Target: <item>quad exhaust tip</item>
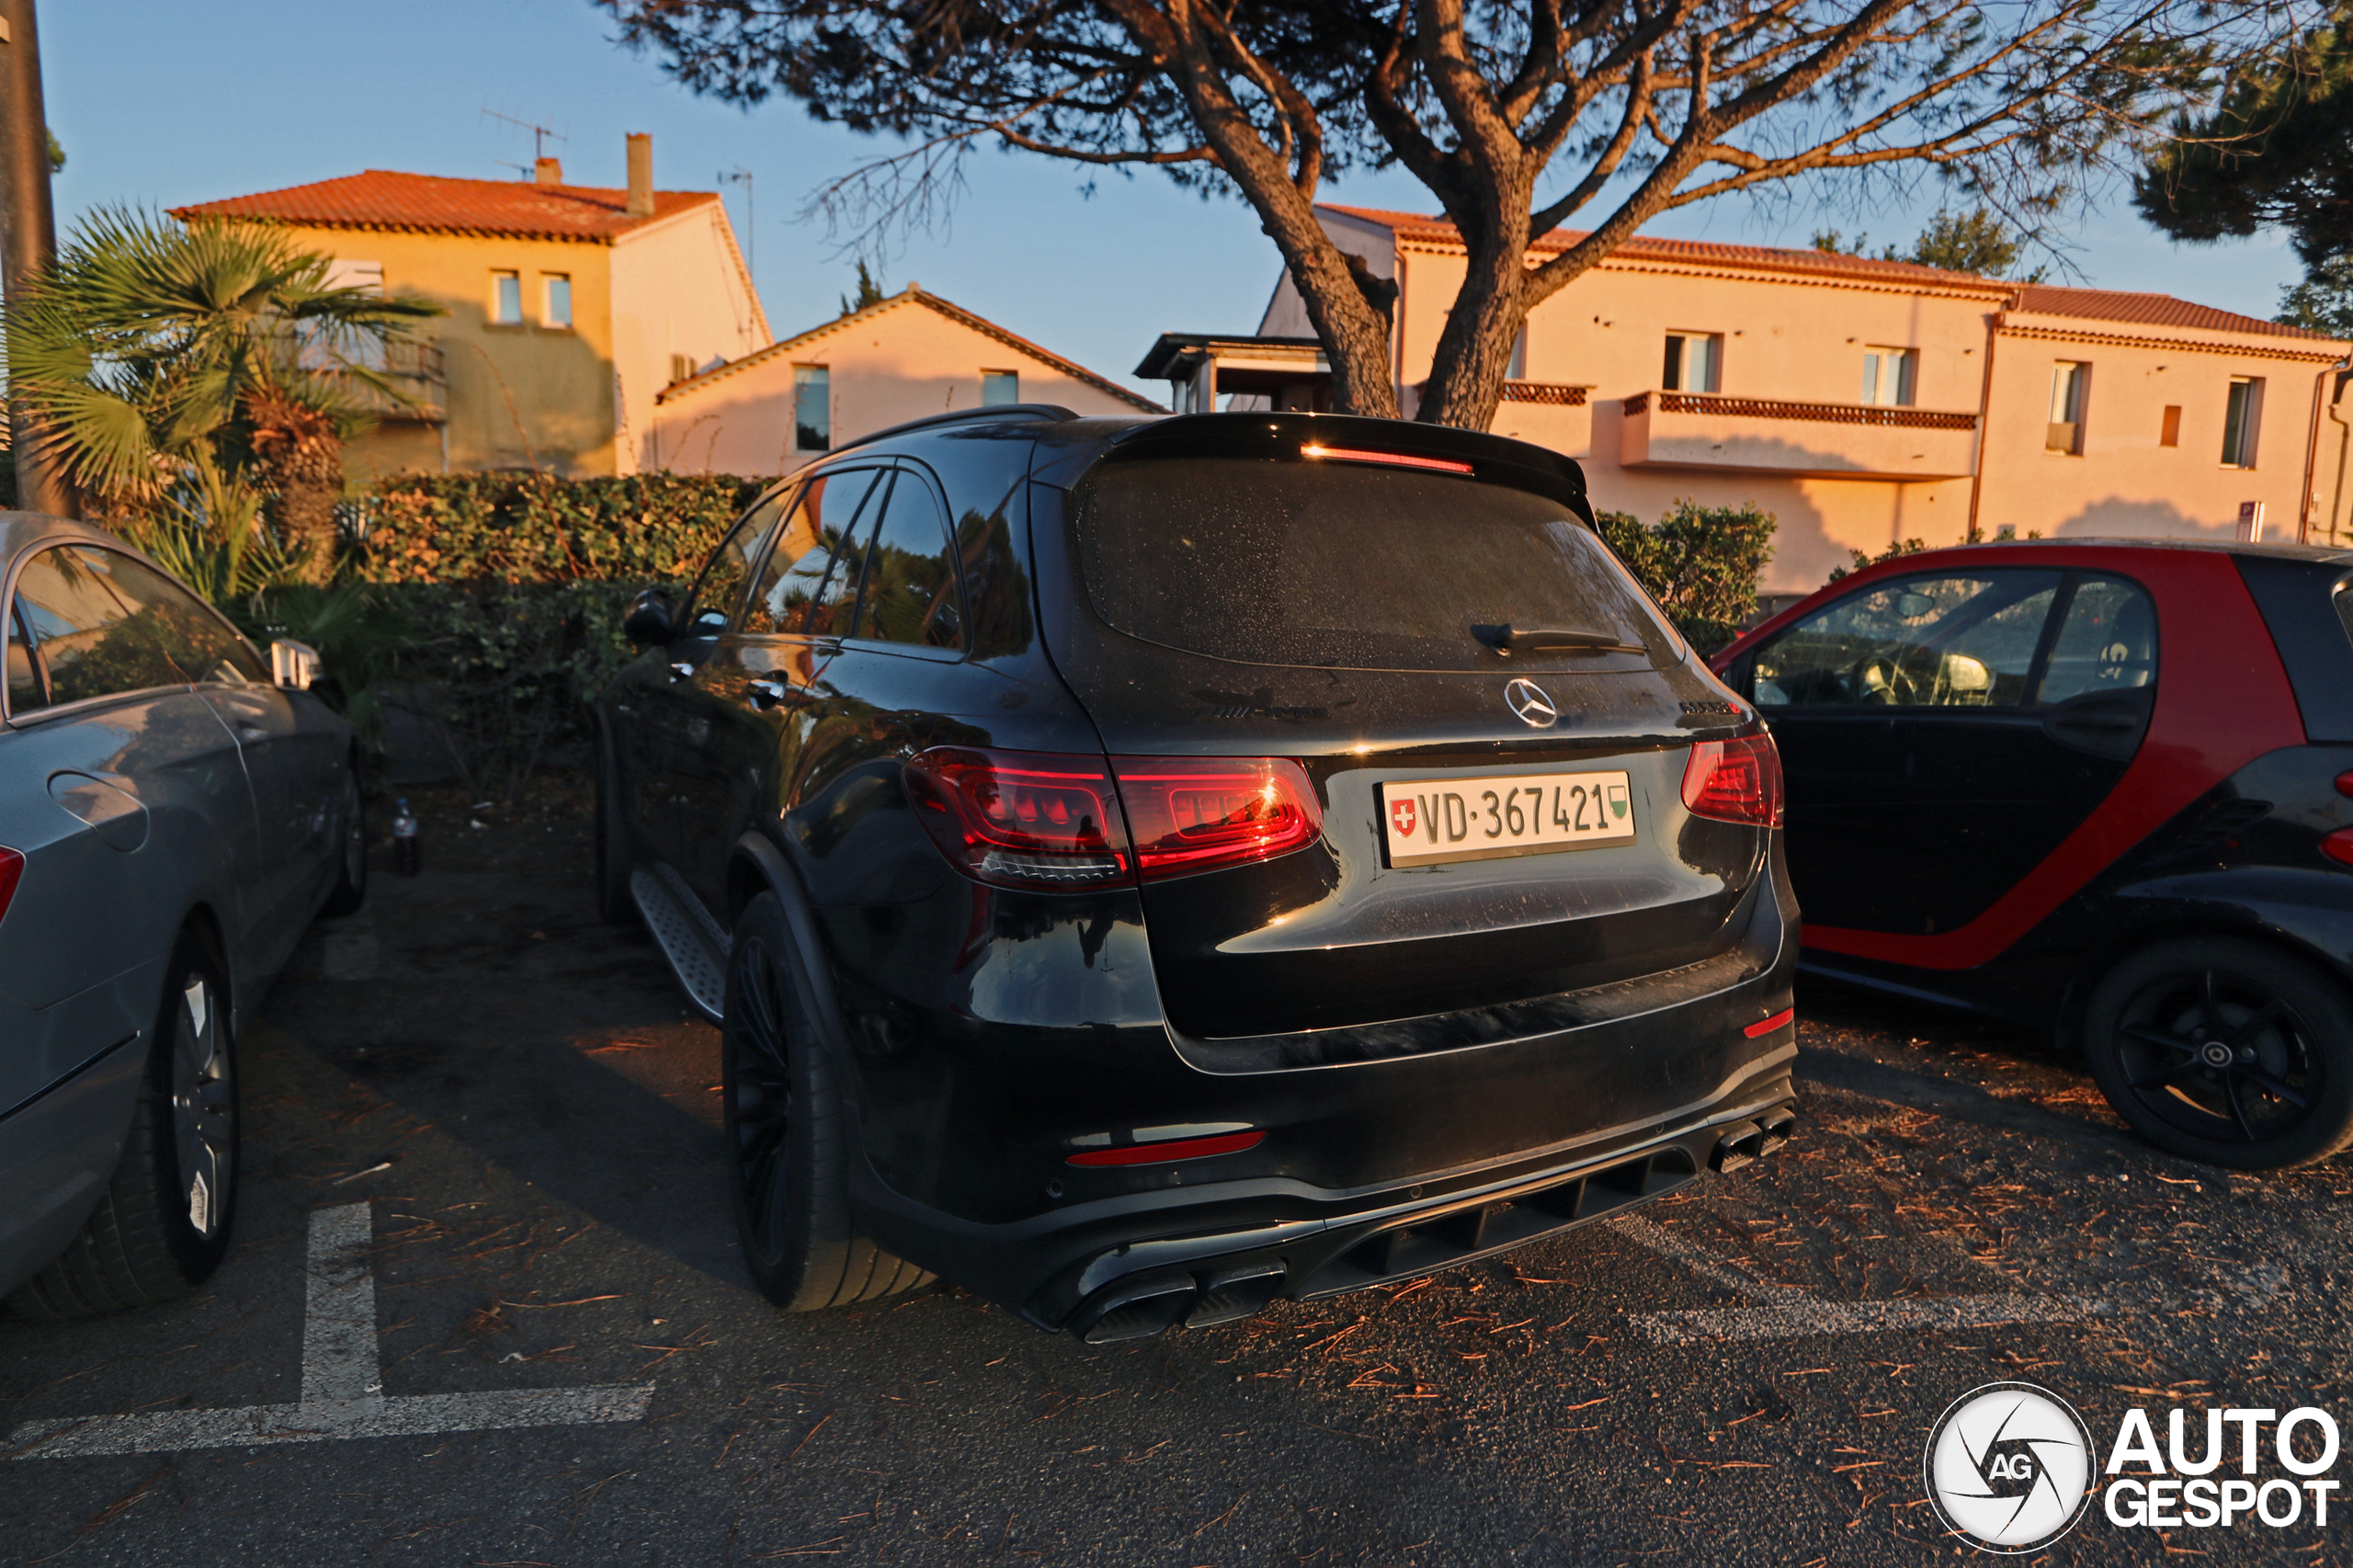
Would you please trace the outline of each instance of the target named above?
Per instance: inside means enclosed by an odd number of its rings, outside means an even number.
[[[1776,1151],[1789,1142],[1795,1131],[1797,1117],[1794,1106],[1785,1105],[1768,1111],[1758,1117],[1733,1123],[1723,1130],[1711,1153],[1709,1165],[1720,1174],[1738,1170]]]

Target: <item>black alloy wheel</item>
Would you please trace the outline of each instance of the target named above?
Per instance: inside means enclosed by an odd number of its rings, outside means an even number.
[[[858,1232],[847,1205],[849,1143],[834,1064],[807,1003],[809,988],[793,934],[774,894],[762,893],[738,917],[731,956],[722,1041],[724,1119],[732,1198],[746,1266],[756,1286],[776,1305],[798,1312],[875,1300],[927,1283],[930,1275],[895,1257]]]
[[[217,1269],[227,1252],[238,1192],[239,1122],[236,1069],[228,999],[218,959],[201,935],[191,928],[180,936],[169,964],[142,1086],[116,1170],[102,1199],[81,1232],[60,1256],[8,1299],[19,1315],[60,1320],[153,1304],[188,1294]]]
[[[2300,1166],[2326,1157],[2353,1142],[2353,1006],[2342,988],[2305,963],[2264,946],[2235,938],[2185,938],[2160,944],[2127,959],[2099,983],[2086,1011],[2086,1045],[2096,1077],[2112,1106],[2143,1136],[2169,1152],[2218,1165],[2252,1170]]]
[[[343,828],[338,849],[335,883],[322,911],[328,916],[340,916],[357,913],[365,903],[369,874],[366,817],[358,766],[356,757],[347,774],[341,806]]]

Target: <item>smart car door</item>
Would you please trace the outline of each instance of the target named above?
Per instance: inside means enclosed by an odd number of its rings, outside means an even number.
[[[856,466],[820,472],[801,488],[780,521],[735,623],[720,637],[690,678],[670,688],[685,724],[675,790],[678,869],[716,917],[726,917],[725,874],[732,847],[756,810],[773,809],[791,776],[827,666],[856,609],[861,559],[853,540],[887,471],[879,466]]]

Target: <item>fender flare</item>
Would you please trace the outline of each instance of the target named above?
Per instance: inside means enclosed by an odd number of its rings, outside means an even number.
[[[849,1063],[846,1032],[831,970],[814,914],[786,856],[769,838],[756,831],[745,831],[733,848],[732,858],[749,867],[756,880],[754,890],[764,889],[777,898],[793,937],[802,973],[808,978],[810,1010],[826,1047],[844,1067]]]

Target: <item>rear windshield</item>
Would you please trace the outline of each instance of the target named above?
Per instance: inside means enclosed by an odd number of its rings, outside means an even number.
[[[1391,469],[1246,459],[1194,458],[1108,463],[1094,471],[1074,494],[1079,562],[1096,614],[1119,631],[1190,652],[1239,662],[1329,667],[1460,670],[1567,666],[1602,671],[1672,664],[1680,654],[1675,639],[1611,552],[1558,501],[1463,478]],[[1523,649],[1506,659],[1492,649],[1499,628],[1591,632],[1644,652],[1593,654]]]

